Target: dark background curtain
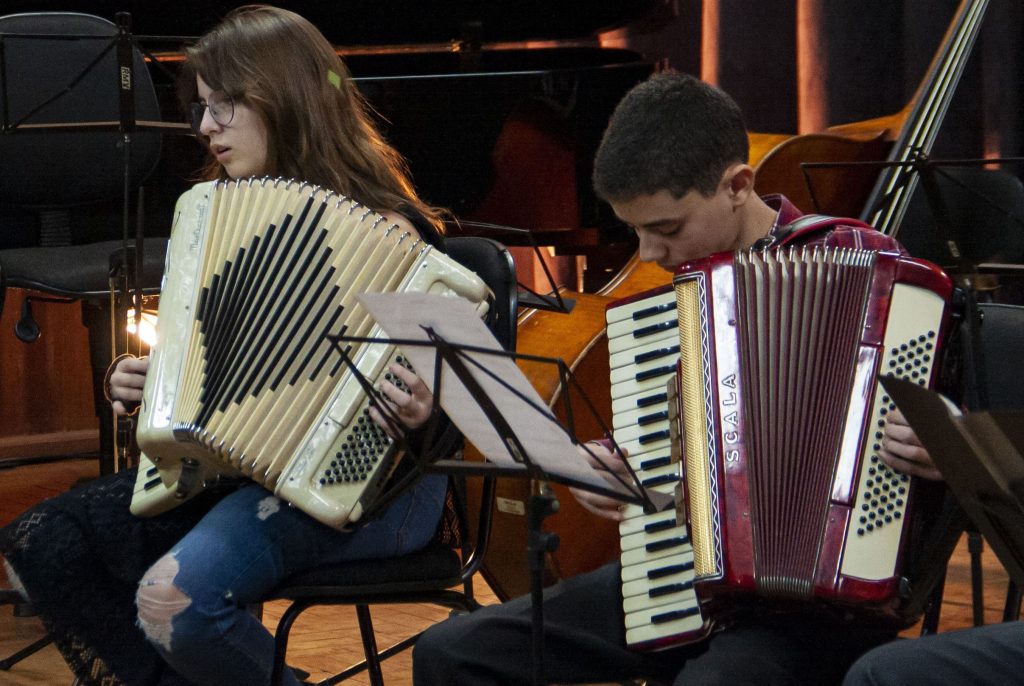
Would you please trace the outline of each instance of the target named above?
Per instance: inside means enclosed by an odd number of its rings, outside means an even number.
[[[781,133],[806,132],[895,113],[908,103],[922,79],[959,4],[953,0],[673,0],[648,21],[635,24],[621,34],[624,43],[679,70],[698,74],[729,92],[742,107],[751,131]],[[1024,124],[1021,90],[1024,75],[1024,5],[1018,0],[990,0],[981,32],[942,127],[933,157],[1019,156],[1023,154],[1021,135]],[[798,57],[801,51],[814,61],[800,69]],[[1024,167],[1011,165],[1018,175]]]

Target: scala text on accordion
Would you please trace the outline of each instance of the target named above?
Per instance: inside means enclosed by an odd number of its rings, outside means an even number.
[[[628,644],[648,650],[698,640],[711,630],[722,610],[744,596],[788,602],[824,602],[884,615],[898,612],[912,495],[911,479],[884,465],[878,457],[886,416],[895,406],[877,381],[878,374],[904,376],[926,386],[935,379],[951,290],[950,279],[932,264],[892,253],[818,247],[724,253],[679,267],[672,285],[608,306],[609,342],[612,357],[614,435],[642,479],[651,488],[677,492],[677,511],[645,515],[638,506],[628,506],[621,526],[623,598]]]
[[[157,333],[145,385],[137,435],[142,457],[131,508],[143,517],[160,513],[199,493],[223,475],[245,475],[324,523],[338,528],[359,519],[395,465],[400,454],[394,442],[367,417],[369,398],[332,339],[337,336],[376,338],[383,334],[356,298],[359,293],[417,291],[467,298],[484,314],[488,290],[478,276],[358,202],[303,183],[266,178],[198,184],[179,198],[168,249],[168,265],[160,296]],[[364,378],[376,387],[394,361],[405,364],[399,349],[384,342],[345,342],[345,354]]]

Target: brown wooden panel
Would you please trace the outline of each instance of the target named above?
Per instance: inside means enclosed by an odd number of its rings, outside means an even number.
[[[41,434],[51,435],[50,440],[59,440],[59,434],[73,432],[79,440],[82,431],[99,429],[94,406],[87,331],[81,320],[81,303],[32,302],[33,315],[40,327],[41,335],[34,343],[24,343],[15,336],[14,327],[19,318],[23,300],[29,292],[18,289],[9,289],[0,321],[0,396],[4,409],[0,416],[0,439],[13,439]]]

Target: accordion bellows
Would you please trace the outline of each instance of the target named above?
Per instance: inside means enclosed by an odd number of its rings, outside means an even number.
[[[198,184],[178,200],[168,252],[168,263],[159,303],[158,336],[147,376],[137,436],[143,454],[131,510],[142,517],[162,512],[195,495],[223,475],[245,475],[330,526],[340,527],[359,519],[395,464],[398,450],[367,415],[369,399],[346,357],[373,386],[386,376],[389,363],[403,361],[396,347],[380,342],[345,342],[340,350],[331,337],[377,337],[380,329],[355,297],[362,292],[428,292],[466,298],[486,312],[487,287],[476,275],[359,203],[307,184],[268,178]]]

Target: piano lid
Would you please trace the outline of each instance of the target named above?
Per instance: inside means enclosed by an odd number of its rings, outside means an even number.
[[[332,44],[340,46],[370,46],[450,42],[467,39],[483,42],[518,42],[530,40],[565,40],[591,37],[601,31],[620,27],[645,15],[654,7],[670,0],[621,0],[598,2],[590,0],[351,0],[281,0],[271,3],[303,15],[321,30]],[[250,3],[218,0],[176,0],[172,2],[154,2],[150,0],[79,0],[72,4],[64,0],[5,0],[2,13],[53,11],[73,11],[94,14],[112,20],[117,12],[128,11],[132,16],[133,32],[140,35],[189,36],[199,35],[210,29],[229,9]]]
[[[596,198],[591,185],[592,159],[610,115],[623,93],[654,71],[654,63],[633,50],[600,48],[594,33],[655,13],[673,0],[623,0],[595,3],[585,0],[281,0],[274,4],[295,10],[314,23],[338,47],[359,87],[372,106],[383,134],[407,160],[417,189],[429,203],[449,209],[461,219],[532,229],[544,243],[572,253],[586,252],[596,260],[611,247],[632,239],[607,207]],[[137,0],[4,0],[0,13],[78,10],[113,20],[117,11],[131,11],[134,35],[171,37],[171,41],[143,41],[172,72],[181,56],[181,37],[196,36],[210,29],[227,11],[246,2],[180,0],[166,3]],[[170,216],[177,196],[193,182],[204,159],[203,149],[188,137],[164,136],[161,164],[147,183],[147,204],[154,217]],[[164,69],[152,69],[165,120],[182,121],[173,87]],[[461,33],[460,23],[480,21],[477,35]],[[481,49],[465,49],[464,40]],[[628,247],[613,253],[633,254]]]

